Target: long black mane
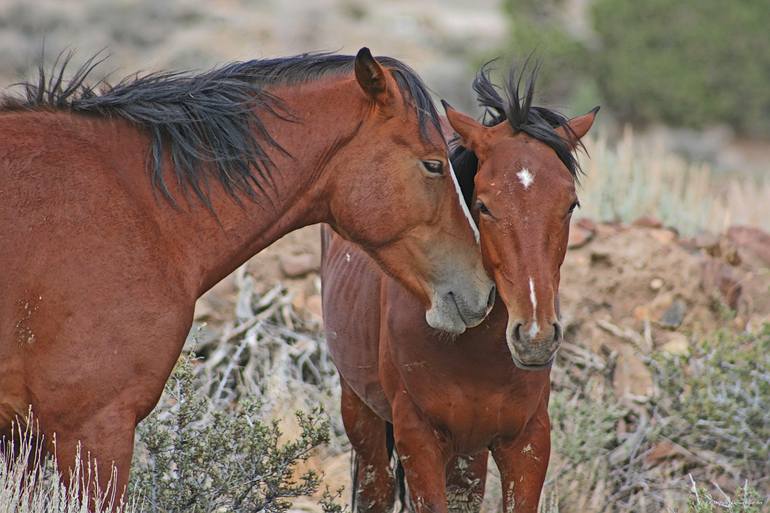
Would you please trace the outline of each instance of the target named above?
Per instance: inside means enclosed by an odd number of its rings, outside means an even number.
[[[311,53],[282,58],[234,62],[202,73],[180,72],[161,72],[127,77],[112,87],[102,80],[90,86],[86,82],[94,68],[104,60],[97,55],[90,58],[68,79],[64,78],[72,53],[58,58],[49,75],[41,64],[36,82],[21,82],[23,97],[7,95],[0,97],[0,110],[50,109],[125,119],[148,131],[152,139],[150,165],[153,185],[174,203],[163,177],[164,150],[169,152],[177,181],[185,191],[189,187],[208,206],[209,179],[216,178],[235,199],[241,192],[252,198],[271,184],[269,170],[273,164],[266,151],[267,146],[287,154],[268,132],[263,120],[264,113],[276,115],[288,122],[301,122],[300,117],[288,110],[282,100],[264,89],[268,86],[309,82],[327,76],[352,72],[355,57],[325,53]],[[426,135],[431,126],[440,132],[439,117],[427,88],[413,70],[397,59],[377,56],[378,61],[392,73],[405,101],[416,110],[422,136]]]
[[[554,151],[573,177],[578,180],[582,172],[569,141],[560,136],[554,129],[567,124],[568,118],[554,110],[539,106],[532,105],[538,68],[535,64],[528,72],[526,62],[518,72],[515,66],[511,68],[501,94],[500,88],[491,81],[490,76],[492,62],[488,62],[481,67],[473,82],[473,89],[476,94],[478,104],[485,109],[481,123],[490,127],[507,121],[515,132],[523,132],[535,139],[544,143]],[[478,159],[472,150],[461,145],[458,140],[454,140],[450,158],[465,200],[470,207],[474,188],[474,180],[478,165]],[[523,96],[520,94],[525,81]]]

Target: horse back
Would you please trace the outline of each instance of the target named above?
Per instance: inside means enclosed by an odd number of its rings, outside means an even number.
[[[329,350],[341,376],[362,400],[380,416],[387,419],[391,418],[389,405],[379,380],[379,340],[381,311],[380,303],[383,274],[378,265],[364,252],[332,231],[330,227],[324,225],[322,229],[322,256],[321,269],[324,324]]]

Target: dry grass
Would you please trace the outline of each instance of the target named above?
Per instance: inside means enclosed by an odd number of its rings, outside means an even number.
[[[24,422],[13,425],[17,435],[12,440],[0,440],[0,513],[98,513],[105,512],[124,513],[137,513],[139,509],[133,500],[126,503],[117,500],[114,487],[107,483],[97,483],[95,477],[96,462],[90,460],[86,463],[81,463],[80,450],[77,454],[75,468],[70,471],[70,482],[80,486],[65,487],[62,483],[56,461],[44,455],[42,436],[37,436],[36,422],[30,412]],[[95,497],[95,501],[90,504],[82,497]]]
[[[720,175],[704,164],[695,165],[672,153],[665,151],[662,141],[642,144],[642,140],[628,127],[615,146],[610,146],[606,137],[590,138],[586,141],[587,155],[582,156],[581,163],[586,173],[580,190],[581,204],[578,216],[597,220],[629,222],[643,216],[653,216],[684,234],[691,235],[704,230],[718,233],[735,224],[750,224],[770,231],[770,177],[739,178],[734,175]]]

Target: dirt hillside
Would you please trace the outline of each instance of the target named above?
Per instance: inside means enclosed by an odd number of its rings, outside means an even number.
[[[562,269],[561,306],[566,335],[562,355],[553,372],[554,382],[563,382],[572,370],[569,362],[589,362],[593,360],[610,374],[608,382],[618,400],[633,409],[649,401],[654,392],[654,381],[645,362],[650,354],[661,352],[686,355],[702,336],[720,329],[738,332],[755,330],[770,319],[770,235],[754,228],[734,227],[721,235],[705,234],[695,238],[682,238],[653,219],[644,218],[630,225],[598,224],[586,219],[575,222],[571,230],[570,247]],[[257,294],[269,293],[279,281],[288,289],[293,311],[304,317],[307,324],[321,330],[320,280],[317,273],[320,260],[319,228],[314,226],[291,233],[248,262],[245,271],[253,276]],[[238,293],[234,275],[219,284],[199,301],[195,318],[208,324],[201,337],[218,338],[232,320]],[[340,430],[340,442],[314,457],[308,464],[324,471],[324,483],[334,490],[342,486],[350,490],[350,456]],[[290,393],[273,413],[289,419],[300,404]],[[313,499],[295,501],[295,511],[318,511]],[[492,512],[496,500],[493,495],[485,501]],[[326,407],[333,410],[337,404],[332,396]],[[555,455],[551,466],[559,466],[559,456]],[[293,428],[290,423],[284,428],[291,437]]]

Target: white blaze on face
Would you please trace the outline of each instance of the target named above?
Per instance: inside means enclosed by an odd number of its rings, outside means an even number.
[[[537,321],[537,300],[534,285],[534,281],[530,276],[529,281],[530,295],[530,299],[532,306],[532,314],[533,320],[529,332],[529,336],[532,338],[536,336],[539,330],[539,327]]]
[[[534,180],[534,176],[527,168],[523,168],[522,170],[517,173],[517,176],[526,191],[530,186],[531,186]]]
[[[466,217],[473,232],[475,240],[477,244],[480,242],[480,235],[477,227],[472,217],[464,199],[463,195],[458,182],[453,168],[451,162],[449,164],[451,177],[456,190],[457,195],[462,209]]]

